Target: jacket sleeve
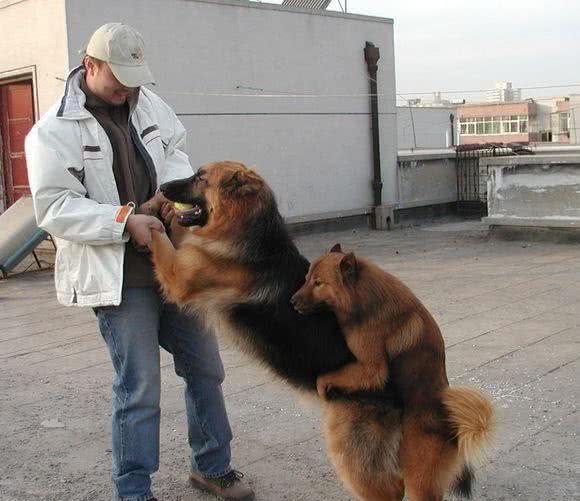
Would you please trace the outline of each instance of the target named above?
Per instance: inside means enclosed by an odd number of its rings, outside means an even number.
[[[95,245],[103,245],[128,241],[128,235],[124,233],[125,226],[128,216],[134,211],[132,206],[117,206],[99,203],[88,198],[86,188],[74,173],[83,171],[82,145],[73,137],[64,137],[72,134],[52,131],[46,126],[35,126],[28,135],[25,142],[25,147],[30,186],[32,194],[36,219],[38,226],[54,236],[66,240]]]
[[[160,115],[159,119],[161,127],[162,139],[165,151],[165,168],[163,174],[163,179],[160,179],[160,184],[173,180],[187,178],[193,175],[193,170],[186,152],[186,130],[181,122],[172,109],[162,99],[155,95],[155,98],[160,109]]]

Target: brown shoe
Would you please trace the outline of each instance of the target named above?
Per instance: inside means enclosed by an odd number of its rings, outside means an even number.
[[[240,471],[233,470],[222,477],[214,478],[206,478],[197,472],[191,472],[190,477],[190,484],[194,487],[214,494],[220,497],[226,501],[250,501],[254,500],[254,492],[242,479],[244,475]]]

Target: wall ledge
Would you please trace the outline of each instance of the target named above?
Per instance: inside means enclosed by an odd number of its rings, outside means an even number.
[[[580,229],[580,218],[568,218],[556,216],[552,217],[545,217],[539,218],[515,216],[490,216],[482,218],[482,221],[490,226],[510,226],[529,227],[552,228],[576,228]]]

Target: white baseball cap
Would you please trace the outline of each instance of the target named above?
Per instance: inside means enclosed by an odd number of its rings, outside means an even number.
[[[107,23],[97,29],[90,38],[85,54],[106,62],[119,82],[126,86],[132,88],[147,84],[156,83],[145,59],[144,54],[145,45],[142,36],[134,28],[122,23]]]

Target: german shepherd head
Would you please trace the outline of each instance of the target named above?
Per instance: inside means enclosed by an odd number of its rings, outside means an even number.
[[[192,228],[195,233],[200,235],[209,234],[217,237],[227,233],[238,234],[240,227],[257,212],[274,203],[274,195],[263,179],[254,170],[247,168],[243,163],[232,161],[221,161],[204,165],[191,177],[165,183],[159,188],[163,195],[171,201],[193,205],[192,209],[176,212],[179,225]]]
[[[290,301],[298,312],[305,314],[317,309],[327,307],[334,311],[348,310],[351,295],[349,291],[355,284],[357,280],[357,260],[353,253],[343,254],[340,244],[336,244],[328,253],[311,264],[304,284],[294,295]]]

